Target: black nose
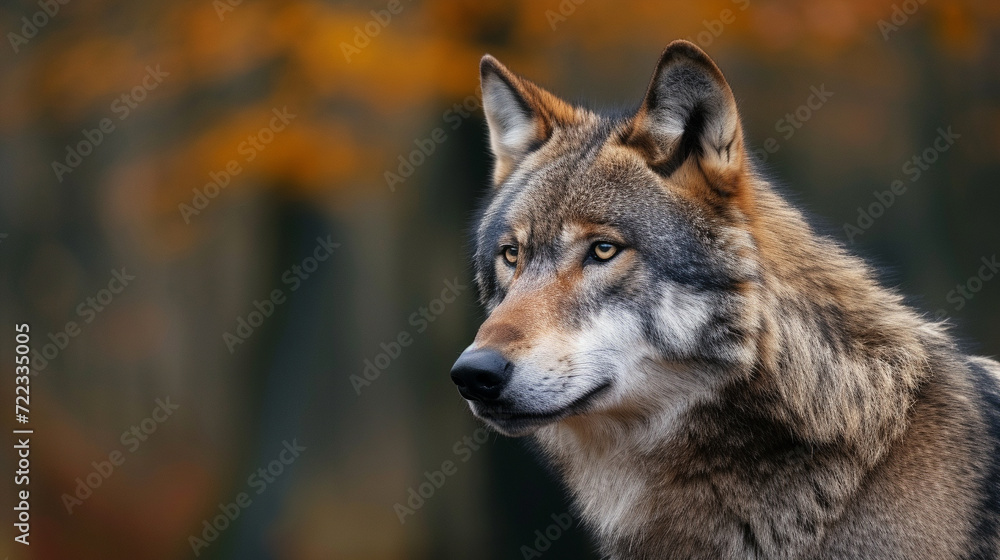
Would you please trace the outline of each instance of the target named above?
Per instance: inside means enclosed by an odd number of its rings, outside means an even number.
[[[458,358],[451,371],[451,377],[463,397],[470,400],[487,401],[496,400],[499,396],[511,377],[512,364],[503,357],[499,352],[489,349],[477,349],[471,351],[467,350]]]

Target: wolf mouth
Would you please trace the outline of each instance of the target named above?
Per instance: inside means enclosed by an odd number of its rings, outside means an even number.
[[[499,424],[510,423],[520,425],[540,424],[554,421],[582,412],[589,403],[611,386],[611,381],[607,381],[591,389],[581,396],[567,405],[556,410],[544,412],[518,412],[510,409],[490,410],[483,410],[478,413],[484,419]]]

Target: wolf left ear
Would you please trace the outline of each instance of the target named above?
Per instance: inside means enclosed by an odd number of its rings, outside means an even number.
[[[520,161],[547,141],[556,127],[569,124],[577,119],[576,109],[547,91],[529,81],[514,74],[492,56],[486,54],[481,60],[480,69],[484,111],[488,125],[491,148],[495,157],[494,184],[499,185]]]
[[[697,46],[687,41],[679,40],[671,43],[662,54],[642,105],[630,124],[623,142],[641,151],[653,169],[666,177],[692,157],[696,157],[703,172],[724,195],[731,186],[733,173],[743,166],[745,158],[741,126],[734,96],[722,73],[712,60]]]

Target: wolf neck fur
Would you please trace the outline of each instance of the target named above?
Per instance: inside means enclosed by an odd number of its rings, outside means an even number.
[[[757,499],[753,494],[735,497],[725,494],[729,487],[788,493],[788,501],[805,492],[823,504],[805,524],[816,526],[834,519],[859,486],[864,473],[877,467],[891,445],[905,435],[908,412],[929,375],[930,365],[951,346],[942,330],[905,307],[898,296],[879,286],[868,268],[834,242],[813,234],[799,213],[761,182],[754,189],[755,215],[748,217],[763,275],[741,301],[756,327],[750,337],[756,356],[755,362],[703,373],[724,378],[722,391],[714,391],[711,398],[669,402],[642,415],[595,414],[572,418],[539,431],[536,439],[564,475],[585,520],[606,537],[639,540],[643,523],[671,523],[663,504],[686,499],[685,511],[726,512],[743,531],[766,527],[766,509],[745,505]],[[769,488],[785,469],[804,469],[816,475],[811,488]],[[744,456],[742,450],[769,450],[769,456]]]

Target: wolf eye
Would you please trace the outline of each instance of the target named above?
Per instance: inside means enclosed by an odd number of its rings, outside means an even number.
[[[608,261],[618,253],[619,249],[616,245],[606,242],[597,242],[591,248],[591,257],[600,262]]]
[[[510,245],[503,247],[503,254],[504,258],[510,265],[514,265],[517,263],[518,253],[518,247],[516,246]]]

